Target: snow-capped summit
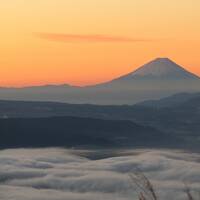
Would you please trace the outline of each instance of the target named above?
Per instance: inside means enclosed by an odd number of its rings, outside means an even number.
[[[154,78],[181,79],[198,79],[199,77],[186,70],[168,58],[158,58],[146,64],[139,68],[135,71],[128,74],[120,78],[124,79],[137,78]]]
[[[147,75],[158,76],[168,75],[172,73],[185,73],[186,71],[175,63],[169,59],[167,58],[158,58],[154,60],[143,66],[135,71],[132,75],[136,75],[145,76]]]

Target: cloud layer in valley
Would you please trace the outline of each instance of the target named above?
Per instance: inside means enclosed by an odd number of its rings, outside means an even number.
[[[12,199],[19,200],[92,200],[94,199],[99,200],[103,199],[116,200],[128,200],[137,199],[137,192],[136,187],[130,182],[129,174],[139,168],[143,172],[151,179],[157,191],[158,195],[164,199],[173,199],[173,196],[176,196],[176,200],[185,199],[183,191],[183,182],[187,182],[197,192],[200,188],[200,156],[195,154],[167,151],[130,151],[123,155],[119,155],[116,157],[107,158],[99,160],[90,160],[71,151],[62,149],[39,149],[31,150],[19,149],[17,150],[8,150],[0,151],[0,195],[1,199],[8,200]]]

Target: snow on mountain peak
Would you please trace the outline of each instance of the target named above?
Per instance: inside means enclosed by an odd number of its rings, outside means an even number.
[[[144,76],[148,75],[157,76],[161,76],[179,73],[186,73],[186,70],[185,70],[181,67],[169,59],[167,58],[158,58],[154,60],[141,67],[131,74],[134,75]]]
[[[188,79],[186,78],[198,79],[199,77],[194,74],[191,73],[180,66],[168,58],[157,58],[152,61],[144,65],[133,72],[121,78],[124,79],[128,78],[128,79],[136,77],[149,77],[154,78],[152,77],[162,78],[183,79],[181,78]]]

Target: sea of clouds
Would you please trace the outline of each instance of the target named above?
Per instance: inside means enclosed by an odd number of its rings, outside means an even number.
[[[137,200],[138,192],[137,188],[131,180],[129,175],[139,170],[145,174],[152,182],[161,200],[182,200],[186,199],[184,192],[184,183],[188,183],[196,195],[200,190],[200,155],[196,153],[190,153],[165,150],[138,150],[126,151],[113,157],[96,160],[91,160],[82,155],[88,152],[75,151],[63,149],[57,149],[20,149],[4,150],[0,151],[0,199],[3,200],[133,200]]]

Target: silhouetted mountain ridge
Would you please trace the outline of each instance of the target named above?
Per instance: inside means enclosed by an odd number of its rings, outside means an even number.
[[[139,125],[130,121],[109,120],[97,119],[74,117],[53,117],[49,118],[32,118],[26,119],[22,118],[18,119],[0,119],[0,133],[1,137],[0,144],[0,148],[35,147],[87,147],[150,147],[167,147],[175,145],[175,142],[180,140],[155,129],[151,127]]]
[[[143,106],[154,107],[169,107],[179,105],[183,103],[189,102],[188,103],[190,102],[187,101],[200,97],[200,93],[179,93],[168,97],[157,100],[149,100],[142,102],[138,103],[137,105]]]
[[[128,106],[130,105],[116,106],[84,105],[69,104],[48,102],[31,102],[9,101],[0,101],[0,114],[1,118],[5,118],[5,120],[1,121],[0,128],[5,127],[5,122],[14,120],[17,125],[9,124],[13,129],[10,128],[7,130],[15,132],[15,127],[18,131],[20,125],[21,129],[25,126],[28,135],[28,128],[26,125],[29,121],[26,121],[24,118],[30,118],[30,121],[37,121],[42,127],[42,122],[44,121],[47,127],[47,121],[52,124],[52,131],[54,125],[58,128],[59,120],[68,119],[68,117],[60,118],[54,117],[55,123],[51,121],[53,116],[73,116],[79,119],[79,123],[72,125],[70,131],[73,133],[79,130],[82,131],[82,127],[78,125],[80,123],[84,123],[85,118],[90,118],[86,124],[86,126],[93,127],[94,136],[97,136],[99,130],[104,130],[105,123],[98,125],[93,118],[107,120],[109,124],[113,122],[116,125],[110,126],[111,130],[106,132],[112,132],[112,137],[117,136],[117,129],[122,131],[120,137],[123,138],[123,131],[128,130],[125,134],[128,139],[131,130],[126,129],[125,126],[130,127],[131,120],[134,125],[136,124],[142,127],[155,127],[156,133],[158,129],[162,134],[163,132],[171,138],[172,134],[175,138],[178,137],[185,141],[182,143],[191,147],[198,147],[200,143],[199,139],[200,137],[200,98],[199,93],[197,94],[183,93],[185,94],[179,94],[156,101],[152,104],[144,105],[136,105]],[[30,127],[34,126],[33,131],[37,131],[38,124],[30,124]],[[122,124],[123,130],[116,124]],[[102,144],[108,142],[108,140],[103,140]],[[51,120],[48,121],[46,117],[51,118]],[[129,122],[124,122],[124,120],[129,120]],[[8,119],[10,118],[16,118],[14,119]],[[23,119],[15,119],[17,118],[21,118]],[[92,123],[92,126],[88,123]]]

